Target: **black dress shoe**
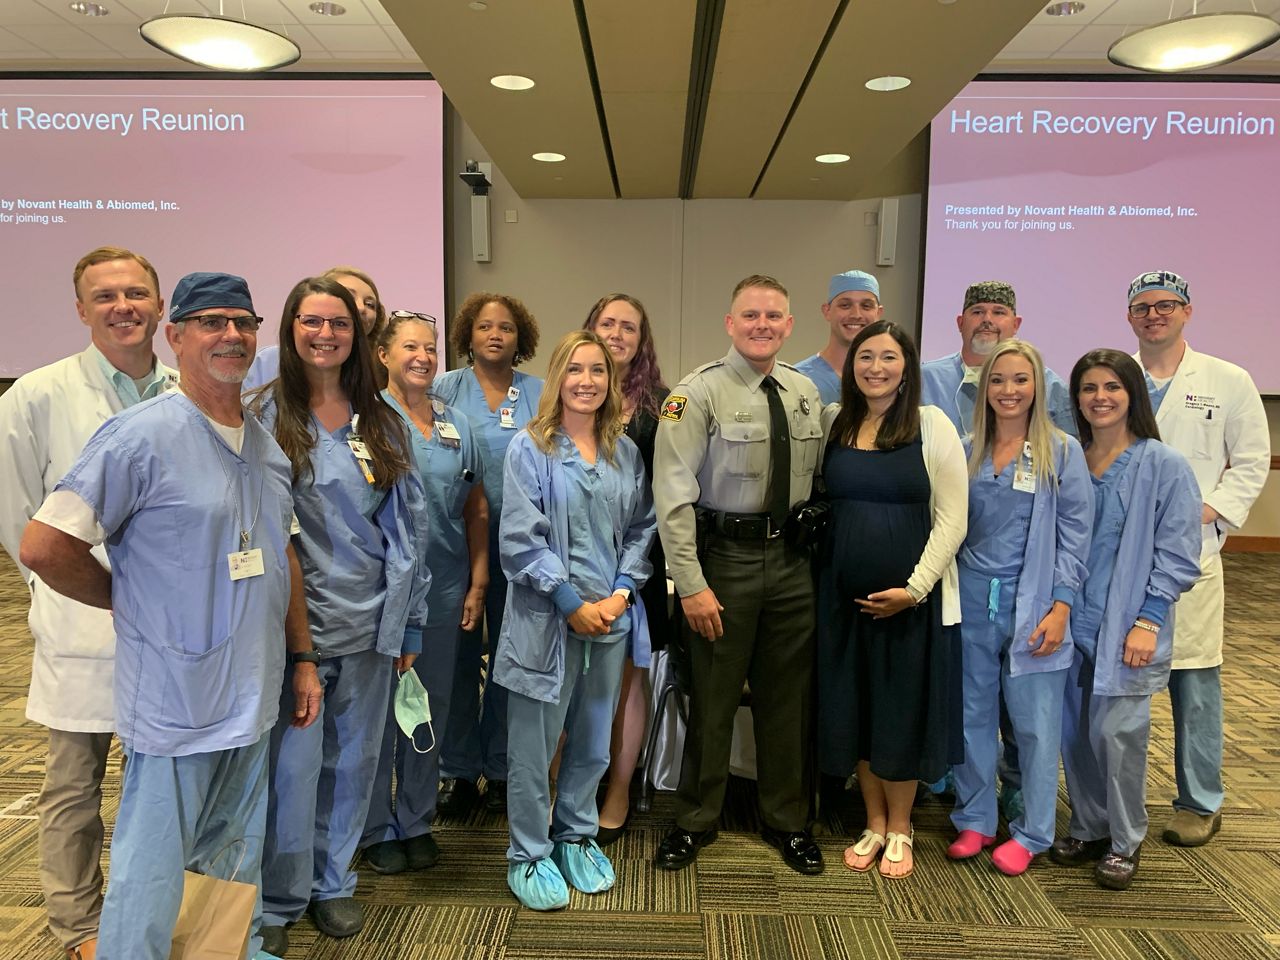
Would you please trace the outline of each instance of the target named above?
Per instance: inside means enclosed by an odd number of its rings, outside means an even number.
[[[507,782],[503,780],[488,780],[486,787],[486,791],[484,795],[484,807],[487,812],[497,814],[505,814],[507,807]]]
[[[374,871],[383,875],[392,875],[401,873],[408,869],[409,864],[404,842],[399,840],[389,840],[370,845],[364,851],[365,858]]]
[[[288,949],[289,941],[286,925],[275,925],[271,926],[262,926],[258,932],[262,939],[261,951],[283,959]]]
[[[411,838],[405,842],[408,868],[414,870],[426,869],[433,867],[439,862],[441,854],[440,849],[432,834],[425,834]]]
[[[1097,864],[1094,871],[1095,879],[1099,886],[1114,890],[1124,890],[1129,887],[1136,872],[1140,855],[1140,846],[1129,857],[1108,851]]]
[[[437,800],[437,812],[443,816],[454,817],[465,817],[479,800],[479,792],[476,784],[472,781],[461,778],[447,778],[441,782]]]
[[[670,831],[659,846],[654,859],[655,866],[662,869],[677,870],[685,868],[695,860],[700,849],[716,840],[718,836],[717,830],[713,828],[705,831],[691,831],[676,827]]]
[[[1068,836],[1055,840],[1048,855],[1054,863],[1066,866],[1077,866],[1098,861],[1110,850],[1111,844],[1110,838],[1087,841]]]
[[[765,827],[761,834],[763,840],[778,849],[787,865],[796,872],[806,875],[816,875],[824,871],[824,865],[821,851],[808,831],[787,832]]]

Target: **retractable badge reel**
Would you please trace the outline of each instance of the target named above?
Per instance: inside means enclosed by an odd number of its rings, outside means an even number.
[[[351,432],[348,438],[347,443],[353,454],[364,478],[369,485],[374,483],[374,477],[369,464],[373,459],[366,445],[361,438],[358,431],[360,415],[356,414],[352,419]]]

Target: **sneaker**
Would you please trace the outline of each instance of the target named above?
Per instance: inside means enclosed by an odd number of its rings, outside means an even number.
[[[616,881],[615,872],[608,858],[592,838],[568,841],[556,841],[551,857],[559,869],[560,874],[576,889],[585,894],[601,893],[613,887]]]
[[[1187,809],[1177,809],[1162,834],[1165,843],[1186,847],[1196,847],[1206,844],[1221,828],[1222,817],[1220,812],[1208,815],[1201,815]]]
[[[344,938],[353,936],[362,929],[364,921],[362,906],[351,897],[345,897],[317,901],[313,901],[309,906],[309,912],[314,924],[323,934],[335,938]]]
[[[569,892],[563,876],[549,856],[532,861],[511,863],[508,869],[507,880],[509,888],[522,905],[532,910],[543,911],[562,909],[569,904]]]

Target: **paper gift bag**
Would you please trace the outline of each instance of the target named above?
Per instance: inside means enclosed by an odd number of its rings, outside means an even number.
[[[185,870],[182,904],[173,933],[169,960],[243,960],[247,951],[258,890],[254,884],[222,879]]]

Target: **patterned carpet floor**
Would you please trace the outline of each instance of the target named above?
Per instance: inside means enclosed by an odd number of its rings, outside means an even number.
[[[444,859],[434,870],[385,878],[363,868],[357,897],[367,905],[366,929],[348,942],[325,939],[305,919],[291,930],[290,960],[609,960],[840,960],[965,958],[1153,960],[1249,960],[1280,957],[1280,610],[1274,588],[1280,580],[1280,555],[1235,554],[1227,556],[1226,771],[1227,796],[1222,833],[1209,845],[1192,851],[1168,846],[1158,838],[1171,813],[1173,744],[1167,695],[1155,698],[1149,779],[1150,833],[1135,886],[1121,894],[1098,889],[1088,872],[1037,861],[1026,875],[1012,879],[995,872],[986,856],[955,865],[944,852],[953,835],[944,806],[929,798],[916,808],[916,874],[903,882],[849,872],[841,866],[841,852],[862,827],[858,805],[851,797],[829,814],[819,836],[829,869],[816,879],[795,875],[760,838],[752,783],[734,780],[724,815],[720,841],[705,849],[694,867],[676,874],[655,870],[650,860],[670,820],[671,798],[660,795],[651,814],[634,815],[630,832],[610,850],[619,878],[613,891],[591,898],[574,893],[569,910],[543,916],[520,908],[505,886],[506,821],[482,812],[436,824]],[[36,866],[36,828],[31,808],[44,771],[44,731],[23,718],[31,652],[26,626],[26,591],[9,559],[0,553],[0,959],[52,960],[62,953],[46,929]],[[116,815],[120,762],[115,755],[105,783],[107,819]],[[1066,827],[1064,793],[1060,794],[1059,833]]]

